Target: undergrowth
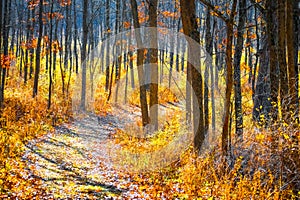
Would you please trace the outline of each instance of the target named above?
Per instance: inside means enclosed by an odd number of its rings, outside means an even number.
[[[30,140],[34,138],[38,138],[42,136],[53,129],[53,126],[66,122],[72,117],[71,110],[70,99],[66,94],[62,95],[62,91],[60,84],[56,84],[54,88],[51,107],[47,110],[48,91],[47,93],[48,83],[48,79],[41,75],[39,82],[39,94],[34,98],[32,98],[32,90],[33,80],[29,80],[25,85],[23,79],[16,74],[11,73],[7,80],[7,84],[5,90],[5,99],[3,107],[1,110],[0,121],[0,198],[11,196],[30,199],[36,196],[43,196],[44,189],[39,187],[39,180],[30,176],[25,169],[25,164],[21,157],[24,151],[24,145]]]
[[[141,191],[141,196],[147,199],[229,199],[300,199],[300,167],[299,156],[300,156],[299,147],[294,145],[300,142],[299,134],[295,130],[282,133],[277,133],[282,135],[279,149],[274,151],[269,140],[261,137],[262,133],[266,138],[270,138],[275,134],[267,130],[263,130],[255,133],[251,132],[245,132],[244,142],[240,143],[233,148],[232,156],[226,160],[222,157],[220,146],[217,146],[210,151],[199,156],[193,153],[193,148],[191,147],[181,155],[180,159],[174,162],[163,170],[156,172],[132,174],[133,179],[138,184]],[[294,134],[297,135],[295,140]]]

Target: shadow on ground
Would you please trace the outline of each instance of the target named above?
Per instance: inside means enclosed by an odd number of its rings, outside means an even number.
[[[55,131],[39,139],[33,140],[26,144],[26,152],[23,158],[27,165],[27,169],[33,178],[40,180],[49,193],[55,198],[64,199],[85,199],[110,198],[119,196],[127,190],[119,188],[115,181],[118,180],[118,175],[111,170],[108,162],[106,149],[104,144],[106,140],[116,127],[123,125],[118,118],[113,116],[99,117],[91,115],[81,119],[75,120],[70,124],[55,127]]]

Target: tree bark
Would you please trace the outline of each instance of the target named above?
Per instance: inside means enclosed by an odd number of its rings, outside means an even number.
[[[229,131],[230,125],[229,127],[230,114],[231,100],[231,96],[233,85],[233,81],[232,60],[232,54],[233,34],[233,22],[237,4],[237,0],[234,0],[232,4],[231,13],[230,12],[230,17],[227,21],[226,19],[227,34],[226,55],[226,59],[225,57],[226,63],[226,92],[225,96],[224,117],[224,121],[222,131],[222,151],[224,156],[228,155],[229,142],[230,129]]]
[[[146,95],[146,87],[144,77],[144,71],[143,67],[144,59],[144,49],[138,48],[137,53],[137,58],[138,76],[140,88],[140,98],[142,117],[142,122],[143,126],[145,126],[150,123],[149,122],[148,105]],[[137,43],[138,47],[142,46],[142,40],[140,34],[140,29],[139,31],[140,26],[138,16],[137,4],[136,0],[130,0],[131,4],[133,19],[135,31],[135,36]]]
[[[237,31],[237,42],[235,47],[234,62],[234,83],[235,89],[234,88],[235,99],[235,117],[236,125],[235,130],[236,136],[239,141],[241,141],[243,136],[243,123],[242,102],[241,81],[241,73],[240,66],[242,54],[244,38],[243,36],[244,34],[244,29],[246,18],[246,0],[239,0],[239,15]]]
[[[205,135],[204,126],[203,119],[204,121],[203,110],[203,89],[202,76],[200,73],[200,66],[191,66],[191,75],[192,87],[195,94],[193,97],[193,118],[194,140],[194,146],[195,150],[199,152],[203,143]],[[180,0],[183,29],[185,35],[193,39],[195,42],[200,43],[199,31],[197,29],[196,15],[195,4],[195,0]],[[196,57],[197,59],[197,55],[192,55],[196,53],[193,50],[193,44],[189,43],[188,54],[190,60]]]
[[[290,97],[289,108],[289,114],[290,114],[289,118],[292,119],[296,109],[300,109],[297,107],[297,96],[298,96],[296,87],[297,85],[296,81],[297,79],[298,74],[296,74],[295,59],[294,60],[295,52],[294,45],[295,41],[294,26],[293,19],[294,11],[293,6],[294,8],[294,0],[287,0],[286,5],[287,5],[286,32],[287,43],[288,71],[288,82],[289,88],[288,92]]]
[[[41,61],[41,44],[43,32],[43,0],[40,0],[39,5],[39,32],[37,44],[36,55],[36,65],[34,77],[33,95],[34,98],[38,93],[38,85]]]
[[[1,33],[2,31],[1,37],[3,44],[1,42],[1,45],[3,45],[3,53],[4,59],[8,59],[9,53],[8,49],[9,47],[8,41],[9,37],[9,25],[8,27],[9,19],[9,13],[10,5],[10,0],[6,0],[8,1],[4,1],[3,8],[1,5],[1,10],[4,9],[3,15],[3,19],[1,19]],[[1,71],[0,76],[1,76],[0,95],[0,109],[4,108],[3,107],[4,99],[4,92],[6,75],[6,71],[7,65],[6,67],[4,63],[4,66],[1,66]]]
[[[204,118],[205,134],[207,134],[209,127],[209,90],[208,86],[209,76],[209,69],[211,65],[212,67],[212,59],[211,61],[212,56],[213,44],[212,40],[211,27],[211,16],[210,14],[211,10],[209,9],[207,9],[206,16],[205,39],[206,53],[209,55],[206,55],[205,71],[204,78],[205,76],[204,89]],[[213,93],[214,92],[212,88],[211,94],[213,98]],[[212,98],[212,105],[214,105],[214,99]],[[216,117],[215,116],[213,112],[212,114],[212,118]],[[215,119],[212,119],[212,121],[215,121]],[[215,83],[211,82],[212,85]],[[214,110],[212,107],[212,111]]]
[[[288,94],[288,80],[287,73],[286,52],[286,30],[285,32],[286,25],[285,27],[286,19],[286,15],[285,17],[286,11],[285,0],[279,0],[277,1],[278,7],[278,15],[277,13],[278,21],[278,52],[277,50],[279,64],[280,74],[280,99],[282,112],[282,116],[283,120],[287,120],[287,117],[288,111],[286,106],[288,101],[287,102]]]
[[[86,56],[86,52],[88,33],[88,24],[87,20],[88,16],[88,0],[84,0],[83,5],[83,27],[82,48],[81,46],[81,56],[82,74],[82,78],[81,97],[81,101],[80,108],[85,111],[86,107],[85,108],[86,100],[86,60],[85,62]]]
[[[271,88],[271,102],[272,104],[270,116],[266,116],[267,118],[267,123],[269,119],[274,122],[278,119],[278,101],[279,79],[279,73],[276,48],[277,29],[276,18],[275,19],[276,11],[276,1],[272,0],[267,0],[266,3],[266,13],[267,33],[267,37],[269,53],[270,74]]]
[[[156,28],[151,31],[150,36],[151,43],[150,56],[151,75],[150,94],[150,118],[151,124],[156,132],[158,129],[158,50],[157,29],[157,7],[158,1],[156,0],[151,0],[153,1],[149,1],[149,25],[154,28]]]

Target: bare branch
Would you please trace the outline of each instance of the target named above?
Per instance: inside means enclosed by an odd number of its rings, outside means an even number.
[[[258,3],[254,0],[250,0],[253,5],[257,8],[258,8],[261,13],[264,14],[265,12],[265,8],[263,7]]]
[[[213,5],[209,2],[206,0],[199,0],[200,2],[201,3],[212,10],[213,12],[217,14],[217,18],[218,17],[224,21],[226,23],[230,22],[229,21],[229,19],[225,16],[218,10],[216,9],[214,5]]]

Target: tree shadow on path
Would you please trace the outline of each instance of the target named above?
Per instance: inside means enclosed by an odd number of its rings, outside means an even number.
[[[114,180],[118,179],[117,174],[110,169],[107,160],[107,154],[104,143],[110,134],[121,124],[119,119],[113,115],[100,119],[95,114],[81,119],[76,119],[71,123],[55,127],[55,131],[46,135],[42,138],[31,141],[25,145],[26,149],[23,159],[26,162],[27,168],[32,177],[41,181],[43,185],[54,198],[63,199],[94,199],[107,197],[119,196],[127,190],[120,189]]]

